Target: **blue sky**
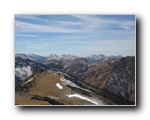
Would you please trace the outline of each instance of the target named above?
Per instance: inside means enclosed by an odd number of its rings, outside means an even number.
[[[45,56],[47,56],[50,54],[55,54],[60,55],[65,54],[69,54],[81,56],[86,56],[92,54],[118,55],[129,56],[134,56],[135,54],[135,16],[133,15],[15,15],[15,53],[24,53],[29,54],[33,53]]]

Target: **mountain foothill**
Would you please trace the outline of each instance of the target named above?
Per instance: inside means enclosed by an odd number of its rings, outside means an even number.
[[[21,54],[17,53],[19,54],[15,54],[15,104],[18,105],[101,105],[135,105],[136,100],[135,99],[135,56],[126,56],[124,57],[120,55],[116,56],[112,55],[113,56],[106,56],[102,54],[96,55],[90,55],[86,57],[81,57],[67,54],[63,55],[59,55],[51,54],[48,56],[42,56],[34,54]]]

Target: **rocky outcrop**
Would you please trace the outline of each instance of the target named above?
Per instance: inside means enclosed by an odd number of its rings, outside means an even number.
[[[95,68],[95,70],[85,75],[83,79],[82,80],[95,87],[101,89],[117,96],[125,98],[130,100],[134,102],[135,100],[135,57],[125,57],[121,59],[114,62],[115,63],[105,62],[99,64],[102,64],[98,67],[100,68]]]
[[[88,62],[85,60],[87,59],[81,58],[74,60],[67,63],[62,64],[64,65],[64,69],[63,70],[64,72],[73,76],[79,79],[80,78],[83,76],[86,71],[88,71]]]
[[[107,81],[105,85],[106,88],[109,92],[119,96],[121,96],[125,98],[130,99],[132,101],[136,100],[135,99],[135,58],[133,57],[127,57],[123,58],[114,65],[112,70],[111,71],[110,75],[108,76]]]
[[[15,57],[15,81],[16,79],[15,85],[19,85],[23,79],[24,81],[25,79],[33,74],[40,72],[42,72],[46,70],[47,69],[43,64],[37,63],[36,62],[29,59],[24,59],[20,57]]]
[[[63,65],[63,61],[57,60],[49,60],[49,61],[44,63],[45,66],[49,69],[63,70],[64,66]]]

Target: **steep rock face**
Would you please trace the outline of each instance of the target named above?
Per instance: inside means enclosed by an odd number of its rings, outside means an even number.
[[[105,87],[106,86],[104,86],[108,76],[110,73],[113,65],[114,64],[108,61],[102,61],[104,62],[99,62],[95,63],[90,66],[89,71],[88,70],[82,78],[82,80],[93,86],[97,88],[100,88],[101,89]]]
[[[57,60],[49,60],[49,61],[44,63],[44,64],[47,68],[52,69],[62,70],[63,68],[63,61]]]
[[[133,57],[123,57],[125,58],[121,58],[121,59],[114,62],[104,61],[106,62],[100,62],[96,68],[96,65],[94,70],[90,72],[85,75],[84,76],[82,80],[91,85],[97,88],[102,89],[117,96],[119,96],[130,100],[133,101],[135,100],[135,58]]]
[[[81,58],[74,60],[63,64],[64,68],[63,70],[64,72],[73,76],[79,79],[81,76],[82,78],[82,76],[88,69],[88,62],[85,60],[87,59]]]
[[[45,69],[46,71],[46,68],[43,64],[37,63],[33,61],[28,59],[24,59],[19,57],[15,57],[15,75],[16,85],[20,84],[21,82],[21,80],[25,80],[25,79],[33,74],[44,71]]]
[[[123,58],[113,66],[113,70],[112,68],[111,73],[108,79],[107,80],[106,87],[109,92],[119,96],[121,96],[125,98],[130,99],[132,101],[136,100],[135,99],[135,58],[133,57],[126,57],[124,58]]]
[[[15,86],[16,86],[20,85],[22,81],[21,80],[20,78],[15,75]]]

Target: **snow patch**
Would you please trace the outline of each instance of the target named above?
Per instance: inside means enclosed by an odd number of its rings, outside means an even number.
[[[32,81],[34,78],[32,78],[30,79],[24,83],[24,85]]]
[[[74,83],[69,80],[66,79],[62,77],[62,78],[59,79],[61,80],[63,85],[70,85],[70,86],[78,88],[86,91],[91,92],[91,91],[80,87]]]
[[[81,99],[86,100],[96,105],[102,105],[102,102],[92,99],[88,98],[78,94],[70,94],[65,96],[68,96],[69,98],[72,97],[76,97]]]
[[[29,66],[22,66],[24,67],[19,67],[15,68],[15,75],[23,80],[32,75],[31,67]]]
[[[61,83],[57,83],[56,85],[59,89],[63,89],[63,87],[59,84]]]
[[[59,79],[62,81],[62,84],[67,85],[73,86],[74,87],[78,87],[79,89],[79,86],[78,86],[74,83],[66,79],[65,80],[63,77]]]

